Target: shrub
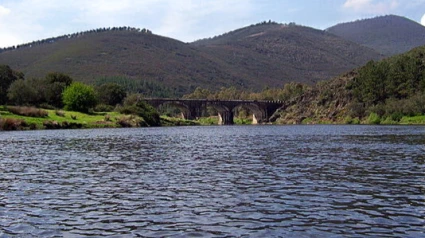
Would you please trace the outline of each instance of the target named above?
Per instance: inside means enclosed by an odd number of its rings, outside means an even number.
[[[112,112],[114,109],[114,107],[110,105],[102,104],[100,104],[98,105],[94,108],[95,113],[96,112]]]
[[[0,119],[0,130],[17,130],[22,129],[27,126],[26,122],[20,119],[7,118],[5,119]]]
[[[145,126],[149,126],[143,121],[138,119],[133,115],[129,115],[131,116],[123,116],[119,118],[117,118],[117,125],[121,126],[122,127],[134,127]]]
[[[142,101],[137,102],[131,105],[128,104],[130,103],[126,100],[125,106],[119,108],[119,112],[123,114],[129,114],[136,115],[142,117],[145,122],[146,122],[148,126],[159,126],[160,124],[160,117],[158,113],[153,107]]]
[[[35,108],[33,107],[24,107],[12,106],[8,106],[7,108],[9,112],[10,112],[17,115],[32,117],[46,117],[48,116],[48,112],[44,110]]]
[[[38,106],[39,108],[52,110],[57,109],[55,107],[46,103],[43,103]]]
[[[71,122],[63,121],[65,122],[60,123],[56,121],[44,121],[43,124],[44,128],[47,129],[78,129],[83,127],[83,124],[79,123]]]
[[[124,88],[118,84],[114,83],[108,83],[101,85],[98,89],[99,101],[103,104],[114,106],[121,103],[126,96],[126,92]]]
[[[351,116],[347,116],[345,117],[343,122],[345,123],[343,124],[353,124],[353,118]]]
[[[65,112],[58,110],[56,110],[55,113],[56,115],[61,117],[65,117]]]
[[[91,86],[78,82],[74,83],[67,87],[63,93],[63,102],[65,106],[65,109],[70,110],[82,112],[86,113],[90,111],[88,110],[96,105],[96,95],[95,90]]]
[[[372,114],[371,112],[367,120],[369,124],[380,124],[381,120],[380,116],[376,113],[372,112]]]

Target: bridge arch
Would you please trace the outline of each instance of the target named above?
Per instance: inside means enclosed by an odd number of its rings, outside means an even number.
[[[197,99],[142,99],[158,109],[162,105],[171,105],[181,110],[183,118],[192,120],[201,117],[202,111],[208,107],[212,107],[219,113],[219,124],[229,125],[230,124],[234,124],[234,117],[235,109],[241,107],[246,108],[252,112],[253,116],[253,124],[262,123],[266,123],[272,115],[279,107],[283,105],[283,102],[279,101],[268,101],[246,100],[219,100]]]
[[[237,110],[239,108],[244,108],[250,110],[248,111],[252,113],[252,124],[257,124],[265,122],[267,119],[267,113],[265,109],[258,104],[254,102],[247,102],[249,103],[244,103],[238,104],[233,110],[235,115],[236,112],[234,111]]]
[[[168,107],[177,108],[180,112],[182,118],[185,119],[194,119],[192,115],[191,116],[190,108],[188,105],[181,101],[165,101],[157,106],[158,109],[162,109],[168,106]]]

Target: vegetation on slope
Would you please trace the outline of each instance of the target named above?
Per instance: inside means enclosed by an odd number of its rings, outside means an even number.
[[[230,88],[223,88],[219,91],[212,92],[206,89],[198,88],[192,93],[184,96],[187,98],[234,99],[269,100],[284,100],[284,105],[272,118],[276,123],[283,124],[321,123],[356,124],[360,123],[371,124],[402,124],[423,123],[425,117],[425,45],[402,55],[395,56],[381,61],[371,61],[364,66],[327,81],[322,81],[313,86],[297,83],[290,83],[281,88],[269,88],[257,93]]]
[[[17,48],[9,49],[0,53],[0,64],[7,64],[14,69],[25,73],[27,79],[44,77],[48,72],[61,72],[80,82],[97,85],[103,84],[105,80],[117,83],[135,93],[142,93],[148,96],[178,97],[191,92],[197,87],[203,87],[212,90],[234,86],[238,88],[258,91],[266,87],[279,87],[288,82],[295,81],[312,84],[318,80],[327,79],[365,63],[371,59],[378,59],[380,55],[372,50],[357,45],[322,31],[290,24],[278,24],[270,22],[246,27],[216,38],[210,42],[198,42],[189,44],[132,28],[102,29],[26,44]]]
[[[411,123],[423,123],[425,111],[425,45],[414,49],[406,54],[395,56],[378,62],[372,61],[358,69],[331,80],[322,82],[308,90],[299,97],[292,99],[285,107],[281,108],[277,121],[281,123],[353,123],[386,124]]]
[[[414,48],[425,44],[425,27],[414,21],[400,16],[390,15],[361,20],[353,22],[339,24],[329,28],[326,31],[346,39],[371,48],[385,55],[389,56],[406,52]]]

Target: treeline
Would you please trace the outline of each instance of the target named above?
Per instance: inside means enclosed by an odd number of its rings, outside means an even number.
[[[48,109],[65,109],[71,111],[77,111],[85,113],[104,112],[118,111],[123,114],[129,114],[136,115],[144,119],[145,125],[152,126],[156,126],[160,125],[159,115],[155,109],[141,100],[144,96],[136,93],[128,94],[124,87],[116,83],[106,82],[100,85],[94,86],[88,85],[80,82],[76,82],[69,76],[65,74],[55,72],[47,74],[44,78],[37,78],[25,79],[23,74],[13,70],[8,65],[0,65],[0,105],[31,106]]]
[[[190,99],[200,99],[223,100],[261,100],[280,101],[284,101],[301,96],[301,95],[311,88],[308,85],[299,83],[292,82],[286,84],[281,88],[266,88],[259,92],[253,92],[239,89],[232,87],[227,88],[223,87],[218,91],[212,91],[205,89],[199,87],[195,89],[193,93],[187,94],[183,96],[183,98]]]
[[[352,116],[357,117],[363,117],[371,113],[375,113],[380,117],[390,117],[394,120],[400,119],[402,115],[412,116],[419,115],[423,115],[425,111],[425,47],[419,47],[405,54],[396,56],[377,62],[371,61],[358,70],[358,74],[346,88],[351,91],[353,97],[353,101],[351,109]]]
[[[68,34],[56,37],[49,38],[41,40],[39,40],[28,43],[8,47],[0,48],[0,53],[6,51],[14,50],[17,49],[34,47],[35,46],[44,44],[53,43],[60,40],[70,39],[79,37],[88,34],[92,34],[113,31],[127,31],[145,34],[152,34],[152,31],[149,30],[144,28],[143,29],[131,27],[123,26],[125,27],[117,27],[99,28],[91,30],[79,32],[78,33]]]
[[[270,20],[268,21],[263,21],[255,24],[251,24],[250,26],[245,27],[232,31],[219,35],[214,36],[212,37],[200,39],[193,42],[193,43],[197,44],[201,44],[207,41],[213,40],[218,38],[232,35],[245,30],[248,28],[258,26],[276,25],[291,26],[296,26],[298,25],[294,22],[291,22],[287,24],[283,23],[278,23],[274,21]]]
[[[124,88],[126,92],[131,93],[135,93],[144,95],[145,97],[156,98],[172,98],[177,97],[180,93],[172,89],[154,81],[150,81],[142,79],[132,79],[125,76],[106,76],[95,79],[94,85],[99,86],[106,83],[110,83],[117,84]]]

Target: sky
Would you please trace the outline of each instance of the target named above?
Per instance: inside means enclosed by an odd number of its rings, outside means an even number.
[[[425,0],[0,0],[0,47],[6,47],[34,41],[103,27],[126,26],[149,29],[155,34],[170,37],[185,42],[189,42],[218,35],[259,22],[271,20],[280,23],[295,23],[320,29],[325,29],[338,23],[346,22],[378,16],[391,14],[403,16],[425,25]]]

